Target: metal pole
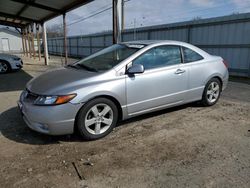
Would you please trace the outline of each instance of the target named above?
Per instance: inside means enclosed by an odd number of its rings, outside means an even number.
[[[113,44],[116,44],[117,42],[117,10],[116,12],[117,8],[116,10],[117,4],[117,0],[113,0],[112,10],[113,24]]]
[[[122,6],[121,11],[121,15],[122,19],[121,17],[122,20],[121,23],[122,21],[121,26],[121,30],[124,31],[125,27],[125,19],[124,6],[124,0],[122,0]]]
[[[38,52],[39,62],[41,59],[41,54],[40,41],[40,30],[39,32],[40,25],[38,24],[36,24],[36,30],[37,40]]]
[[[46,28],[46,24],[44,22],[42,28],[43,36],[43,40],[44,54],[45,65],[49,65],[48,56],[47,40]]]
[[[122,13],[122,0],[113,0],[113,42],[116,43],[120,43],[121,41],[121,32],[122,24],[121,26],[122,20],[121,21]]]
[[[66,25],[66,15],[64,12],[63,17],[63,22],[64,36],[64,47],[65,61],[66,66],[67,65],[68,59],[67,44],[67,32],[66,28],[67,30]]]

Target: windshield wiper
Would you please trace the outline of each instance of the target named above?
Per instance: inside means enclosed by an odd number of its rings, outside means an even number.
[[[98,72],[98,70],[94,68],[86,66],[87,65],[81,64],[76,64],[76,66],[78,66],[92,72]]]
[[[78,69],[76,65],[72,64],[68,64],[67,67],[69,67],[73,68]]]
[[[68,64],[67,67],[70,67],[76,69],[83,68],[89,71],[94,72],[98,72],[98,70],[94,68],[86,66],[87,65],[79,64]]]

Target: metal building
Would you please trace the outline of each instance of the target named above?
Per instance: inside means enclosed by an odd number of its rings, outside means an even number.
[[[23,51],[22,44],[22,38],[20,34],[16,31],[6,28],[0,28],[0,53],[21,53]]]
[[[221,56],[228,62],[230,74],[232,75],[250,77],[250,13],[243,14],[240,14],[215,18],[184,22],[157,26],[147,27],[136,29],[125,30],[122,35],[122,41],[143,40],[159,39],[164,40],[176,40],[191,43],[199,47],[212,54]],[[100,33],[91,35],[68,37],[68,52],[70,56],[77,57],[82,57],[86,56],[112,44],[112,32],[107,32],[105,33]],[[48,45],[49,53],[54,54],[61,54],[63,51],[62,46],[63,42],[63,38],[54,38],[48,40]]]

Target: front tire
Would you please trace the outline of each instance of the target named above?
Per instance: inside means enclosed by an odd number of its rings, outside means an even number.
[[[113,129],[116,125],[118,120],[118,110],[115,104],[110,100],[106,98],[97,98],[92,100],[85,104],[79,112],[78,116],[77,117],[77,127],[79,132],[85,140],[95,140],[103,137],[109,134]]]
[[[1,74],[9,72],[10,71],[10,67],[8,63],[4,61],[0,61],[0,73],[3,73]]]
[[[222,85],[219,79],[217,78],[213,78],[206,84],[203,94],[202,101],[201,101],[204,106],[211,106],[215,104],[216,104],[220,97]]]

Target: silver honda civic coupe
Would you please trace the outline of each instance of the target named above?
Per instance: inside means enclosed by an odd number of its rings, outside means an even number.
[[[173,41],[132,41],[113,45],[98,52],[90,56],[67,66],[49,71],[33,79],[27,83],[26,88],[22,93],[18,102],[23,118],[27,125],[32,129],[41,133],[56,135],[71,134],[77,130],[86,140],[94,140],[105,136],[111,132],[119,120],[124,120],[139,115],[196,101],[200,101],[205,106],[210,106],[215,104],[228,83],[228,75],[227,64],[221,57],[213,56],[194,46],[183,42]]]

